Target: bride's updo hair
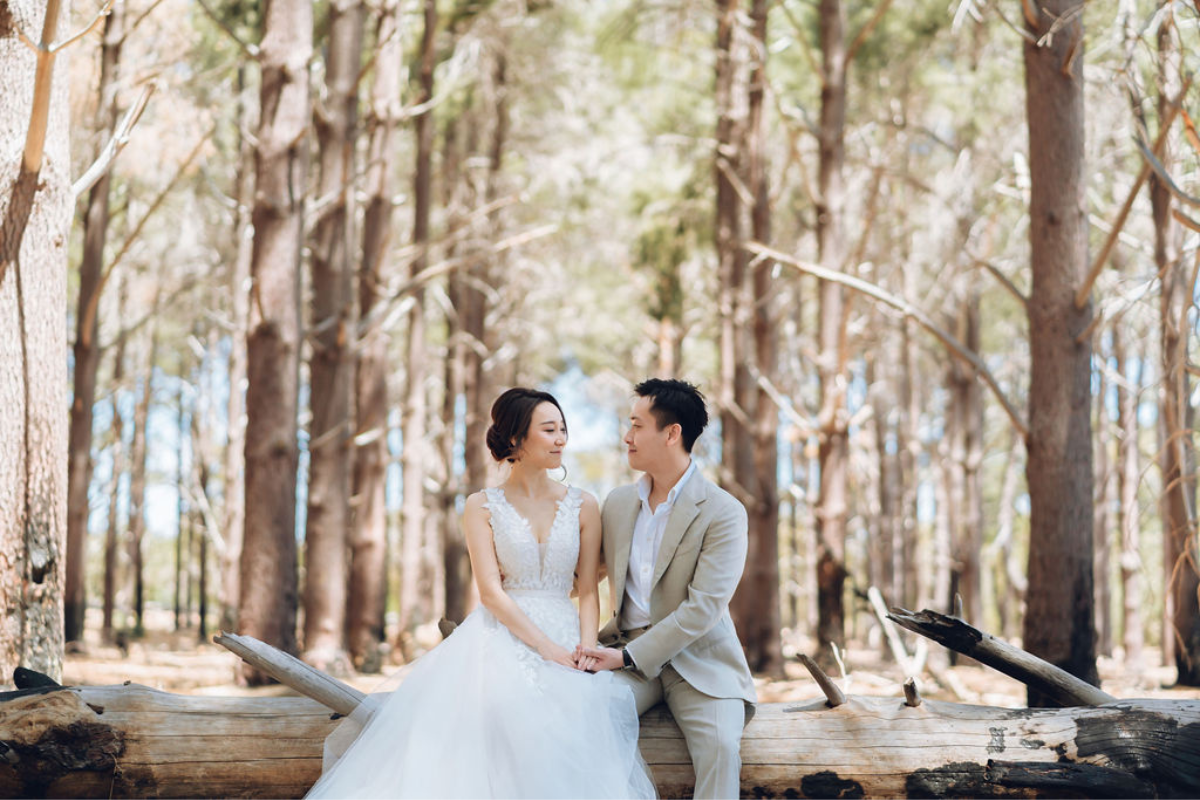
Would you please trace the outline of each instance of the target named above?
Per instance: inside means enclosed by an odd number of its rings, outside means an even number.
[[[546,392],[522,387],[516,387],[506,391],[497,398],[491,408],[492,423],[486,434],[486,443],[494,459],[499,462],[506,461],[512,462],[516,460],[516,455],[528,433],[535,408],[542,403],[551,403],[562,413],[561,407],[553,395]]]

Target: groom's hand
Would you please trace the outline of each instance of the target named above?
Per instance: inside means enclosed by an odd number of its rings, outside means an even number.
[[[622,650],[615,648],[598,647],[594,648],[580,648],[581,655],[594,660],[593,670],[621,670],[624,666],[624,659]]]
[[[585,648],[581,645],[577,645],[573,654],[573,658],[577,669],[588,672],[593,673],[597,671],[596,660],[592,657],[585,654]]]

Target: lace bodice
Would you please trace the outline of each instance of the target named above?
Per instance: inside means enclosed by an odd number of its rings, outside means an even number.
[[[574,582],[574,573],[579,554],[579,513],[583,493],[576,487],[571,487],[557,505],[556,512],[549,534],[544,544],[539,544],[528,521],[509,503],[501,487],[485,488],[486,501],[484,505],[490,512],[494,543],[499,565],[503,574],[503,586],[506,591],[531,591],[551,593],[568,597]]]

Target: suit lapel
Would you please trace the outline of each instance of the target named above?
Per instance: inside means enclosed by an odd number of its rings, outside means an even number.
[[[703,489],[703,478],[697,470],[690,478],[678,497],[670,513],[656,560],[651,587],[656,585],[667,569],[680,542],[691,524],[700,513],[699,504],[705,500],[706,493]]]
[[[617,509],[618,526],[613,537],[613,557],[612,570],[609,575],[613,588],[612,606],[619,615],[623,601],[633,535],[640,508],[640,501],[636,491],[628,494],[630,499]]]

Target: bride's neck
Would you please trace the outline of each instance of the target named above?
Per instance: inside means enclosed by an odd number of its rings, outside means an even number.
[[[552,481],[548,477],[545,469],[537,468],[528,468],[518,461],[513,464],[511,472],[505,483],[510,492],[521,496],[532,497],[545,495]]]

